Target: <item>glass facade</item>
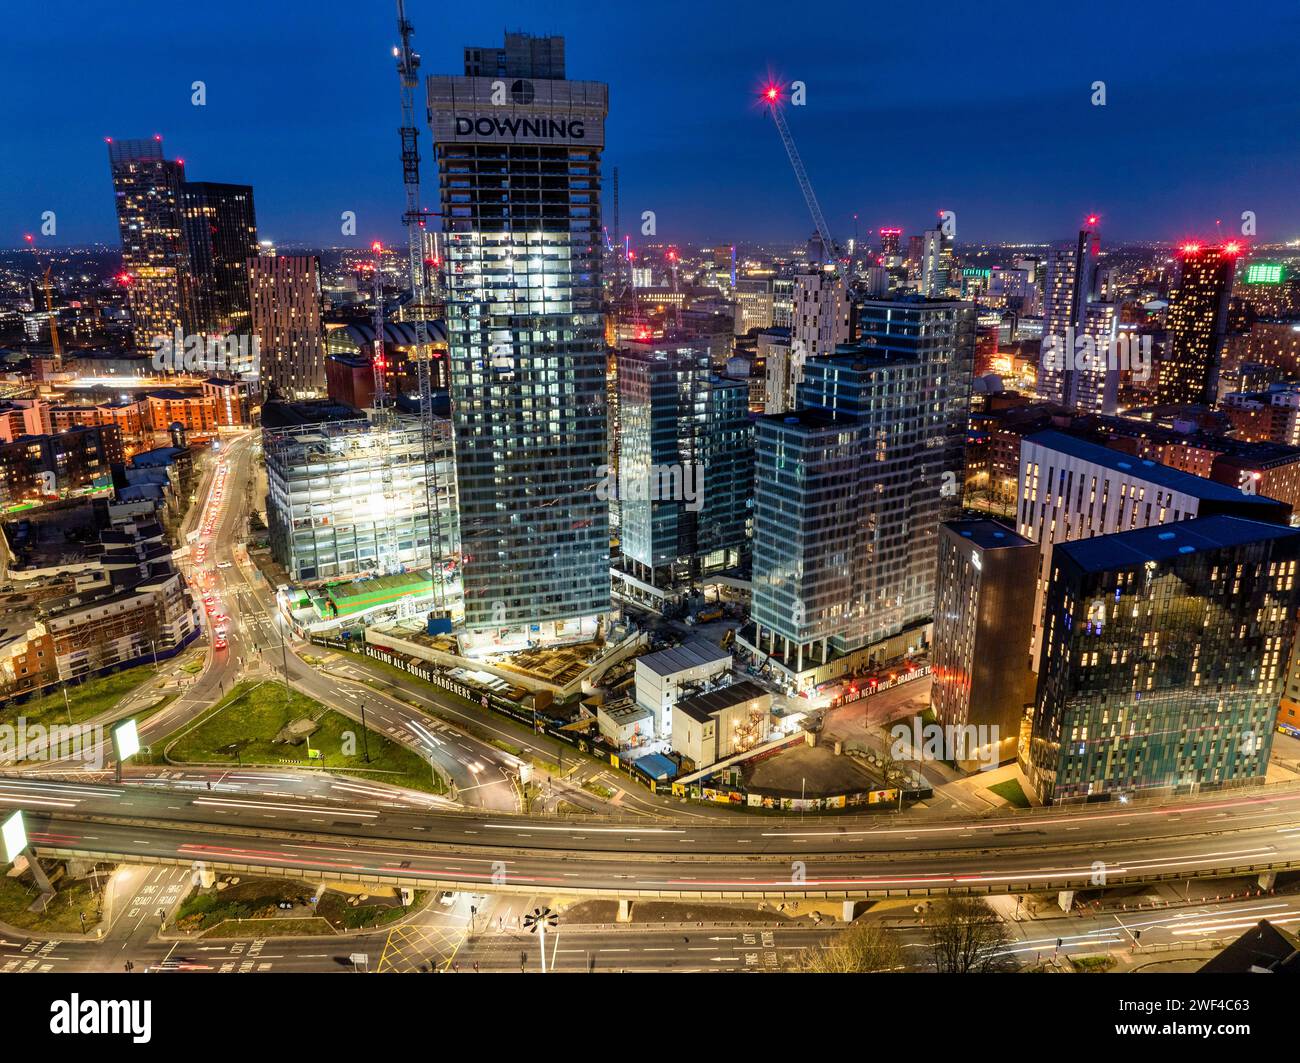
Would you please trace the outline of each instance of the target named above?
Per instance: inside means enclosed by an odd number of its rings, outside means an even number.
[[[507,106],[494,99],[496,81],[474,77],[431,77],[428,84],[446,241],[450,386],[459,490],[466,630],[515,629],[529,640],[589,634],[610,605],[608,504],[596,492],[601,468],[607,461],[604,325],[600,307],[600,158],[608,88],[601,83],[564,81],[548,61],[545,79],[522,76],[510,83]]]
[[[711,376],[708,347],[634,344],[618,353],[620,435],[619,496],[623,564],[653,586],[667,590],[694,575],[736,564],[746,541],[747,508],[752,482],[752,426],[748,417],[748,383]]]
[[[939,524],[958,510],[974,338],[973,308],[952,300],[901,299],[863,302],[859,308],[860,343],[831,357],[808,360],[798,392],[799,411],[759,419],[756,435],[753,616],[758,626],[789,642],[796,666],[872,645],[930,617],[933,606]]]
[[[1044,801],[1072,801],[1131,793],[1186,792],[1263,780],[1295,626],[1300,531],[1233,517],[1217,516],[1061,544],[1054,549],[1044,632],[1044,651],[1029,751],[1029,776]]]
[[[252,190],[250,186],[203,182],[187,182],[183,187],[184,224],[192,278],[192,319],[195,330],[222,335],[247,329],[250,321],[249,259],[258,257],[258,241]]]

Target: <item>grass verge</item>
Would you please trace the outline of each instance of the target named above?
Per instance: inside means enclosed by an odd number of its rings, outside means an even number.
[[[341,930],[355,930],[383,926],[401,919],[412,909],[422,904],[427,896],[427,891],[418,891],[414,894],[412,906],[406,907],[396,903],[383,905],[369,904],[348,905],[346,896],[330,891],[321,897],[316,909],[318,915],[324,918],[335,928]]]
[[[142,665],[81,683],[66,685],[67,704],[59,687],[46,688],[42,694],[22,702],[11,702],[0,714],[0,721],[13,720],[20,716],[24,717],[30,726],[38,723],[47,726],[58,724],[81,723],[113,708],[122,699],[158,674],[152,665]]]
[[[275,682],[241,683],[194,727],[162,741],[157,748],[165,748],[174,736],[175,742],[167,751],[173,762],[285,763],[331,770],[353,771],[376,780],[433,793],[443,793],[444,787],[422,756],[372,730],[363,737],[359,723],[294,690]],[[308,742],[292,745],[273,741],[286,725],[306,717],[318,725]],[[322,755],[309,760],[308,746]]]
[[[261,919],[293,923],[307,920],[284,918],[279,904],[289,903],[299,907],[309,906],[316,886],[292,880],[272,879],[246,879],[220,890],[194,889],[176,913],[175,929],[188,932],[201,932],[238,920]]]
[[[1030,802],[1017,779],[1012,778],[988,787],[988,791],[1002,798],[1016,808],[1031,808]]]
[[[0,877],[0,921],[17,929],[49,933],[79,933],[90,930],[100,922],[101,914],[99,896],[94,890],[91,880],[64,880],[57,883],[55,895],[43,912],[32,912],[27,909],[37,898],[39,894],[34,885],[11,877]],[[85,915],[84,928],[81,920],[80,915]]]
[[[260,918],[241,920],[225,920],[201,934],[204,939],[237,939],[304,936],[333,936],[335,931],[325,920],[315,917],[295,919]]]

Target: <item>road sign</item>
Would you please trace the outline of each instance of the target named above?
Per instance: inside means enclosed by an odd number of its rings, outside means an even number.
[[[350,955],[350,960],[355,970],[368,970],[368,954],[364,953],[354,953]]]

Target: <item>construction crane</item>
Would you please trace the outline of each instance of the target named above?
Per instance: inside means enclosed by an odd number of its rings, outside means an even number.
[[[51,284],[51,272],[52,266],[47,266],[44,275],[43,283],[50,331],[50,336],[54,359],[54,369],[57,373],[62,367],[62,353],[52,295]]]
[[[373,423],[381,452],[379,461],[383,509],[375,523],[376,564],[381,575],[388,575],[399,569],[396,521],[394,517],[396,506],[392,453],[393,419],[387,387],[387,368],[385,352],[385,317],[382,287],[382,243],[376,240],[372,245],[373,257],[373,295],[374,299],[372,365],[374,378]],[[388,526],[388,536],[382,536],[380,526]]]
[[[426,319],[428,303],[423,250],[423,236],[430,213],[420,207],[418,130],[415,117],[415,93],[419,85],[420,56],[411,49],[413,26],[405,15],[403,0],[397,0],[397,20],[400,45],[393,48],[401,89],[402,125],[399,129],[406,203],[403,221],[407,228],[409,264],[415,340],[413,357],[416,365],[420,418],[423,442],[425,500],[430,520],[429,563],[435,606],[443,615],[440,619],[444,624],[448,621],[445,585],[445,567],[442,555],[443,533],[439,477],[433,445],[434,433],[432,359]]]
[[[385,314],[382,287],[382,243],[376,240],[372,245],[372,278],[374,307],[372,315],[374,338],[372,344],[372,366],[374,378],[374,389],[373,404],[375,411],[375,423],[387,428],[391,420],[391,411],[388,404],[384,339],[385,325]]]
[[[782,111],[780,87],[770,84],[763,93],[763,100],[767,104],[788,155],[792,167],[826,255],[830,257],[840,275],[844,272],[839,248],[833,240],[809,178]]]

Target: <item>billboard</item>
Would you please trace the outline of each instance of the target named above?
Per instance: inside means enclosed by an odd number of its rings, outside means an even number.
[[[1244,278],[1245,284],[1261,284],[1274,285],[1283,283],[1285,279],[1285,265],[1278,263],[1255,262],[1247,266]]]
[[[114,742],[118,757],[122,760],[127,759],[141,750],[135,718],[131,718],[116,726],[113,731]]]
[[[0,837],[3,843],[5,862],[10,864],[27,848],[28,844],[22,810],[14,812],[4,823],[0,830]]]

